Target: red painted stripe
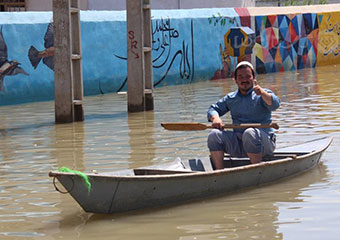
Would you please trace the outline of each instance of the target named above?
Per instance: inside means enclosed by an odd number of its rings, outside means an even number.
[[[251,23],[250,16],[249,12],[247,8],[234,8],[236,12],[237,12],[240,17],[241,25],[244,26],[251,27]]]

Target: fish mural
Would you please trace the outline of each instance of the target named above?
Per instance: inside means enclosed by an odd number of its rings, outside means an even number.
[[[7,46],[4,39],[2,31],[2,25],[0,28],[0,91],[2,92],[6,91],[4,89],[4,80],[5,76],[10,76],[19,74],[30,75],[24,71],[19,65],[22,65],[17,61],[15,60],[9,61],[8,58]]]
[[[54,54],[55,50],[54,43],[54,39],[53,24],[52,22],[48,24],[47,30],[44,37],[44,45],[45,49],[41,51],[37,50],[34,46],[31,46],[28,52],[28,56],[31,63],[34,69],[36,69],[42,59],[43,63],[53,71],[54,71]]]

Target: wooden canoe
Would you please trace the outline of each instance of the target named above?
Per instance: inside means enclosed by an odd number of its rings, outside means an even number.
[[[86,212],[101,213],[114,213],[154,207],[229,193],[236,190],[271,182],[309,170],[318,164],[322,154],[332,142],[332,137],[325,137],[297,145],[276,150],[274,155],[257,164],[250,164],[248,158],[233,158],[226,156],[225,161],[225,168],[221,170],[213,170],[209,157],[184,161],[177,159],[172,163],[141,168],[98,174],[93,173],[87,174],[92,186],[89,192],[83,178],[76,174],[53,171],[48,174],[54,178],[54,184],[57,179]]]

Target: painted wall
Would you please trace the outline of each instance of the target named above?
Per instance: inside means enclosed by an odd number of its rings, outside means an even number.
[[[319,33],[317,65],[324,65],[335,64],[339,63],[340,59],[340,37],[339,39],[340,33],[340,12],[333,12],[331,13],[326,13],[319,16],[320,21],[319,28]]]
[[[256,36],[257,36],[255,49],[256,61],[256,68],[258,73],[268,73],[273,72],[294,70],[309,67],[315,67],[316,63],[318,44],[319,20],[316,13],[308,13],[304,14],[271,15],[265,16],[255,16],[255,22]]]
[[[254,28],[256,32],[256,43],[254,49],[254,55],[256,67],[258,73],[266,73],[282,71],[289,71],[303,68],[340,63],[340,58],[339,54],[340,50],[339,44],[340,28],[339,22],[340,18],[340,4],[327,5],[303,6],[295,7],[279,8],[271,14],[262,14],[271,8],[250,8],[248,12],[253,16]],[[282,13],[282,9],[287,10]]]
[[[280,71],[291,71],[296,69],[328,64],[340,63],[339,31],[340,5],[335,5],[328,9],[320,7],[310,8],[293,8],[279,9],[268,15],[268,9],[250,8],[233,8],[178,10],[152,10],[154,87],[177,84],[184,84],[204,80],[230,77],[237,61],[244,60],[252,61],[258,73],[266,73]],[[20,13],[0,13],[0,105],[16,104],[35,101],[53,100],[54,95],[53,37],[52,12],[22,12]],[[126,24],[124,11],[81,11],[81,27],[84,91],[85,96],[122,91],[126,90],[127,67],[126,58]]]
[[[218,41],[222,43],[225,32],[232,26],[240,24],[237,12],[231,8],[226,9],[176,10],[172,11],[164,10],[153,11],[153,57],[154,83],[155,87],[174,84],[180,84],[209,79],[213,76],[215,71],[221,67],[219,44]],[[50,100],[54,98],[54,78],[53,65],[50,60],[54,56],[49,56],[46,50],[53,46],[53,28],[49,27],[52,19],[52,12],[27,12],[23,13],[0,13],[0,20],[0,72],[0,84],[3,83],[3,88],[0,92],[0,105],[15,104],[36,101]],[[83,66],[84,95],[93,95],[126,90],[127,67],[126,58],[126,24],[124,11],[81,11],[81,30]],[[213,26],[208,19],[219,13],[234,19],[223,26]]]

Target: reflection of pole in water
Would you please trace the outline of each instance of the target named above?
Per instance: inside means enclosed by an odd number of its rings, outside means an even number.
[[[59,168],[64,166],[76,170],[83,171],[85,170],[84,163],[84,138],[85,140],[84,123],[82,122],[74,122],[76,123],[57,125],[55,127],[55,138],[54,143],[52,139],[52,145],[56,145],[53,147],[56,151],[51,153],[56,160]]]
[[[137,167],[148,165],[152,165],[152,161],[155,156],[155,150],[154,127],[154,111],[145,111],[147,112],[131,113],[128,115],[129,137],[130,150],[129,154],[129,158],[130,158],[128,162]],[[132,169],[135,166],[131,166]]]
[[[63,167],[67,167],[73,170],[86,171],[84,163],[84,143],[85,139],[84,122],[73,122],[75,123],[63,124],[57,124],[50,130],[56,130],[51,132],[49,138],[51,142],[51,148],[56,150],[51,152],[51,157],[55,159],[57,164],[56,164],[58,168]],[[57,207],[60,211],[60,216],[72,216],[69,218],[62,218],[60,221],[58,218],[58,226],[53,234],[49,233],[48,235],[54,235],[60,237],[63,233],[69,231],[62,231],[62,229],[69,227],[71,223],[80,222],[82,226],[84,222],[83,215],[80,208],[74,208],[75,205],[68,200],[69,194],[61,194],[56,191],[58,198],[54,198],[58,201]],[[59,190],[67,192],[61,185],[56,179],[56,184]]]
[[[12,135],[8,129],[6,122],[6,116],[2,116],[1,118],[0,125],[0,147],[1,145],[0,152],[0,160],[4,162],[11,161],[9,160],[13,160],[16,158],[16,154],[13,152],[17,149],[20,149],[20,147],[17,143],[19,142],[17,141],[16,141],[14,136]]]
[[[330,65],[328,66],[324,66],[317,68],[314,69],[314,73],[316,80],[317,84],[318,92],[319,95],[328,97],[333,96],[338,96],[339,92],[339,85],[338,78],[340,71],[339,72],[339,67],[335,65]],[[340,98],[338,97],[331,97],[333,102],[334,101],[340,103]]]

